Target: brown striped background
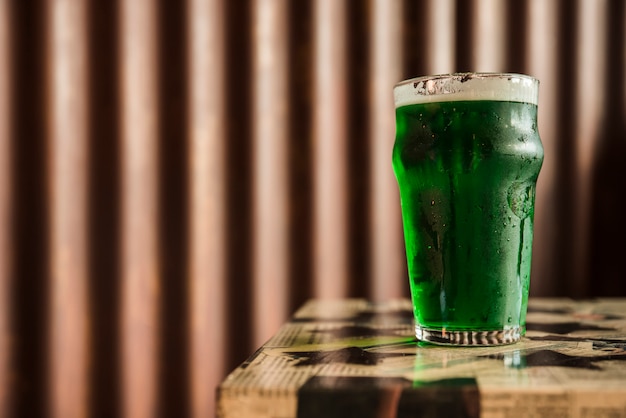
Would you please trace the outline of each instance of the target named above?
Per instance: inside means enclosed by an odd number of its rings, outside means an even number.
[[[397,190],[389,162],[394,133],[392,87],[398,80],[418,75],[466,70],[524,72],[540,78],[540,129],[546,156],[538,187],[532,284],[532,295],[584,297],[626,295],[624,210],[626,201],[626,9],[624,0],[180,0],[0,0],[0,416],[101,417],[212,417],[215,385],[264,341],[307,297],[386,299],[408,295]]]

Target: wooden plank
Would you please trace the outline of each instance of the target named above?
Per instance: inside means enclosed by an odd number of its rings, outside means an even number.
[[[506,19],[506,0],[474,0],[472,20],[473,18],[473,42],[472,49],[473,71],[494,72],[500,72],[505,71],[506,47],[505,25]]]
[[[226,326],[228,319],[226,312],[226,191],[227,183],[225,162],[226,158],[226,136],[224,77],[225,63],[224,4],[222,0],[189,0],[187,13],[188,37],[189,140],[188,155],[189,200],[189,270],[190,366],[190,399],[192,416],[197,418],[210,416],[214,413],[215,403],[214,397],[208,395],[225,373],[226,354]]]
[[[578,12],[577,49],[576,96],[576,119],[571,123],[574,123],[576,159],[575,164],[575,178],[571,180],[576,183],[575,204],[572,206],[576,236],[574,240],[572,277],[569,283],[570,294],[575,297],[584,297],[588,286],[586,282],[589,271],[591,224],[591,213],[594,163],[597,162],[597,149],[601,139],[599,126],[605,122],[602,106],[606,103],[606,90],[602,88],[590,88],[590,85],[599,84],[606,71],[607,40],[606,36],[608,0],[582,0],[577,2]]]
[[[49,180],[50,270],[50,337],[49,366],[50,412],[52,417],[87,417],[87,376],[89,364],[87,294],[87,204],[86,197],[88,184],[87,165],[87,131],[88,117],[87,94],[87,51],[86,4],[81,0],[49,0],[46,8],[48,37],[47,56],[48,113]]]
[[[371,4],[371,28],[370,63],[371,73],[369,89],[369,99],[370,183],[370,226],[371,281],[370,297],[375,300],[383,300],[404,296],[404,289],[408,287],[408,280],[405,276],[406,264],[401,221],[400,199],[396,180],[393,173],[391,162],[395,133],[395,115],[393,97],[393,86],[400,81],[402,65],[402,47],[401,43],[402,27],[402,1],[373,0]]]
[[[529,0],[528,26],[532,29],[527,31],[527,63],[528,73],[540,80],[538,126],[544,149],[544,161],[537,184],[535,210],[533,252],[533,262],[531,274],[531,294],[543,295],[554,294],[558,285],[553,267],[556,255],[555,248],[555,227],[559,222],[553,191],[556,179],[556,166],[559,156],[556,151],[557,89],[557,35],[559,14],[557,2],[547,2],[540,0]]]
[[[347,87],[346,61],[348,54],[346,47],[346,0],[319,0],[314,3],[313,19],[314,35],[313,150],[314,218],[313,222],[314,234],[313,253],[314,277],[313,294],[318,297],[341,297],[347,294],[348,254],[347,225],[347,190],[348,185],[347,172]]]
[[[288,175],[287,166],[288,144],[288,78],[287,43],[288,33],[286,0],[255,0],[252,5],[253,91],[252,103],[253,193],[253,344],[259,345],[272,335],[288,316]]]
[[[156,415],[156,396],[159,379],[157,368],[159,327],[158,320],[160,276],[158,258],[158,172],[157,91],[156,22],[157,4],[151,0],[122,0],[120,4],[120,59],[121,179],[121,279],[122,391],[123,415],[127,417],[148,418]]]
[[[456,26],[455,22],[456,12],[456,5],[454,0],[428,0],[426,9],[428,14],[427,25],[429,44],[427,49],[428,53],[426,60],[428,74],[441,74],[450,73],[455,71],[455,52]]]
[[[11,319],[12,305],[11,300],[12,254],[11,236],[12,232],[11,211],[11,199],[12,169],[11,154],[12,118],[10,101],[12,96],[11,69],[10,65],[1,65],[0,70],[0,416],[6,416],[10,415],[11,385],[10,373],[11,353]],[[8,0],[0,0],[0,63],[8,63],[11,59],[11,51],[12,15],[11,6]]]

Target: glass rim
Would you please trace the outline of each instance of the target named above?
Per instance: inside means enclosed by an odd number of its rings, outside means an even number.
[[[538,101],[538,94],[539,80],[529,75],[513,73],[467,72],[421,76],[401,81],[394,86],[394,99],[396,108],[412,104],[416,104],[455,101],[467,101],[490,100],[519,102],[537,105]]]

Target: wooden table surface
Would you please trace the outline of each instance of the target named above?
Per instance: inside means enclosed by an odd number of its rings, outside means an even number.
[[[505,346],[470,348],[445,347],[416,342],[414,338],[411,305],[407,299],[375,304],[355,299],[339,301],[312,300],[306,303],[278,333],[224,380],[218,389],[217,416],[223,418],[404,417],[458,416],[463,417],[626,417],[626,299],[607,299],[583,301],[564,299],[530,299],[527,334],[520,343]]]

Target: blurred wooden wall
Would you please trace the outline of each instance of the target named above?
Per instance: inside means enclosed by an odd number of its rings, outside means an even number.
[[[626,153],[626,13],[624,0],[297,0],[116,0],[0,0],[0,416],[57,417],[212,417],[215,384],[265,340],[305,299],[312,297],[366,297],[380,300],[408,295],[398,196],[390,162],[394,135],[393,85],[401,79],[425,74],[472,70],[528,73],[540,78],[540,129],[546,156],[538,187],[532,281],[532,294],[580,297],[626,295],[625,253]]]

